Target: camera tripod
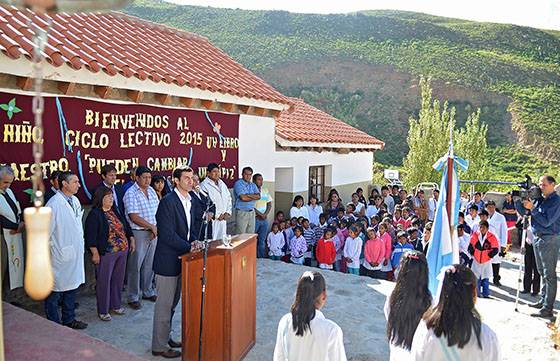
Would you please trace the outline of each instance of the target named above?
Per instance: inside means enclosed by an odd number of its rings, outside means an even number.
[[[522,229],[521,250],[521,254],[524,258],[526,251],[526,247],[525,249],[526,244],[527,234],[529,222],[529,217],[526,211],[523,216],[522,223]],[[524,264],[524,259],[522,259],[519,265],[518,272],[518,279],[516,295],[515,304],[515,311],[518,312],[518,305],[519,301],[520,289],[522,281],[522,277],[524,270],[525,265]]]

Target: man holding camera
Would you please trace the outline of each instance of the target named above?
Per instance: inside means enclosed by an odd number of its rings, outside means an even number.
[[[531,315],[535,317],[549,318],[553,317],[553,305],[555,301],[557,289],[557,279],[556,268],[558,259],[560,244],[560,197],[555,191],[556,180],[550,175],[540,177],[539,186],[542,192],[542,197],[534,201],[527,199],[523,202],[525,208],[531,211],[531,229],[534,234],[534,240],[533,244],[537,268],[543,279],[543,284],[540,301],[529,306],[540,309],[535,313]]]

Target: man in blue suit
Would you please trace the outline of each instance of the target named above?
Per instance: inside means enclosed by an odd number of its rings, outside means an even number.
[[[202,242],[198,240],[198,234],[194,225],[196,219],[201,219],[204,212],[199,202],[194,202],[190,193],[193,186],[193,170],[189,167],[182,167],[174,170],[173,174],[174,190],[161,199],[156,214],[158,239],[153,262],[153,269],[155,273],[158,297],[155,306],[153,324],[152,347],[152,355],[167,358],[181,357],[181,352],[171,349],[183,346],[179,342],[173,341],[170,334],[173,315],[181,294],[181,262],[179,258],[183,254],[200,250],[203,246]]]

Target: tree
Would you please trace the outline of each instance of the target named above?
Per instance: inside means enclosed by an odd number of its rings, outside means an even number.
[[[465,127],[455,131],[455,136],[454,145],[457,155],[469,161],[469,167],[467,171],[459,173],[459,178],[466,180],[487,180],[489,172],[487,156],[487,136],[488,128],[487,124],[480,122],[480,108],[475,113],[471,113],[467,119]],[[476,190],[482,191],[486,191],[489,186],[479,185]]]
[[[487,125],[480,122],[480,109],[470,114],[464,128],[455,129],[455,107],[449,108],[446,101],[442,107],[437,99],[433,99],[430,80],[422,77],[420,83],[422,103],[418,119],[411,117],[409,121],[410,126],[407,140],[409,151],[404,161],[404,175],[405,185],[409,188],[413,187],[422,182],[434,182],[439,184],[442,174],[433,169],[433,164],[448,151],[450,129],[453,129],[454,153],[463,158],[469,160],[469,168],[467,172],[458,174],[461,179],[482,179],[486,177],[488,171],[487,162],[485,155],[487,147]]]

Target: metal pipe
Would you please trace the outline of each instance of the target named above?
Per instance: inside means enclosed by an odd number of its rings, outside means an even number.
[[[469,184],[487,184],[506,185],[518,185],[519,183],[520,182],[516,182],[496,181],[490,181],[470,180],[459,180],[460,183]]]

